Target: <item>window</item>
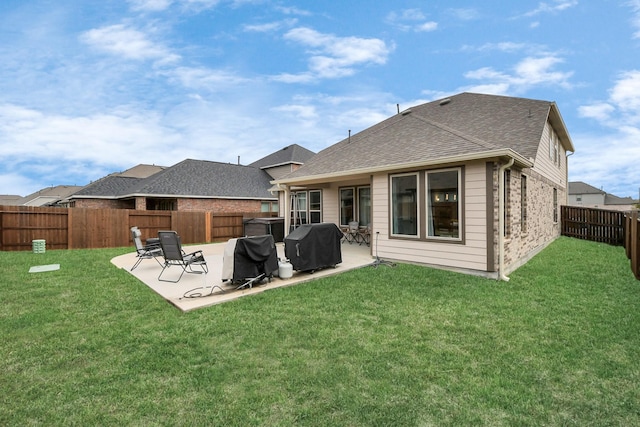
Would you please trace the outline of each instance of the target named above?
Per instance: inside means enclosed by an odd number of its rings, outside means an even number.
[[[391,217],[392,223],[392,235],[411,236],[418,237],[418,202],[417,198],[418,174],[408,174],[406,175],[397,175],[391,177],[391,183],[392,213]]]
[[[261,201],[261,212],[266,213],[268,212],[273,213],[278,213],[278,202],[263,201],[262,203]]]
[[[460,169],[434,172],[427,172],[426,176],[428,212],[428,237],[448,238],[452,238],[456,239],[460,238],[460,224],[459,220],[461,211],[460,196]]]
[[[527,178],[524,174],[521,177],[521,232],[526,234],[527,230]]]
[[[300,191],[292,193],[291,208],[292,208],[291,215],[291,223],[295,226],[305,224],[307,223],[307,191]]]
[[[322,222],[321,201],[321,190],[313,190],[309,192],[309,213],[310,223],[318,223]]]
[[[370,187],[360,187],[357,189],[358,193],[358,220],[360,226],[367,226],[371,224],[371,204]]]
[[[558,197],[557,190],[555,187],[553,190],[553,219],[554,223],[558,223]]]
[[[340,224],[346,227],[351,220],[352,222],[355,218],[354,205],[354,188],[344,188],[340,190]]]

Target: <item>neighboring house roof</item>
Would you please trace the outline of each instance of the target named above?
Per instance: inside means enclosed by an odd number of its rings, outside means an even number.
[[[602,190],[580,181],[573,182],[569,182],[569,195],[580,194],[606,194],[606,192]]]
[[[311,158],[315,153],[297,144],[292,144],[248,165],[250,166],[264,169],[266,168],[275,167],[287,164],[303,164]]]
[[[13,205],[17,205],[19,200],[23,197],[19,195],[0,195],[0,205],[4,205],[6,206]]]
[[[602,196],[603,204],[610,206],[625,206],[637,204],[639,202],[630,197],[619,197],[580,181],[575,181],[573,182],[569,182],[569,195],[575,196],[580,195],[598,195]]]
[[[605,196],[605,200],[604,201],[605,205],[632,205],[638,202],[635,201],[635,200],[630,197],[620,197],[610,194],[607,193]]]
[[[135,166],[120,173],[114,174],[123,177],[146,178],[159,172],[167,168],[168,167],[162,166],[144,164],[140,164]]]
[[[145,178],[136,178],[119,176],[118,174],[111,174],[87,185],[72,195],[73,198],[86,198],[103,197],[110,198],[119,197],[128,194],[133,186],[143,180]]]
[[[335,144],[320,152],[295,171],[274,182],[294,183],[304,176],[306,180],[334,177],[421,165],[504,156],[513,157],[520,166],[531,167],[535,159],[546,123],[550,121],[565,148],[570,151],[575,151],[557,107],[553,102],[501,96],[466,93],[462,93],[444,99],[412,107]]]
[[[146,178],[135,178],[118,175],[110,175],[87,186],[73,196],[79,198],[117,198],[141,196],[154,197],[215,198],[272,199],[276,198],[268,190],[270,186],[270,176],[262,170],[257,168],[233,164],[199,160],[187,159],[175,165],[162,170]]]
[[[20,199],[17,203],[18,205],[31,206],[44,206],[54,204],[59,201],[66,198],[77,191],[82,188],[81,186],[59,185],[57,186],[47,187]]]

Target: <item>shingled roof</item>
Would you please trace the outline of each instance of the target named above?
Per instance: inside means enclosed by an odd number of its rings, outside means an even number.
[[[262,170],[254,167],[218,162],[187,159],[140,182],[130,189],[131,193],[138,195],[166,195],[186,197],[204,197],[270,199],[276,198],[267,190],[271,187],[270,176]]]
[[[574,149],[558,110],[554,102],[501,96],[466,93],[462,93],[444,99],[412,107],[331,146],[317,154],[298,169],[276,182],[294,182],[301,179],[311,179],[315,177],[342,176],[376,170],[398,168],[409,165],[443,162],[455,159],[487,157],[509,152],[522,163],[531,165],[535,159],[546,121],[550,120],[565,147],[570,151]]]
[[[257,199],[272,199],[276,198],[267,190],[271,187],[270,181],[271,177],[263,170],[253,167],[209,161],[187,159],[175,165],[162,170],[146,178],[139,178],[117,174],[113,174],[103,178],[85,187],[76,193],[73,197],[123,198],[121,197],[150,196],[159,197],[166,196],[190,198],[195,197]]]
[[[292,144],[250,164],[249,166],[265,169],[266,168],[279,166],[287,164],[303,164],[311,158],[315,153],[297,144]]]

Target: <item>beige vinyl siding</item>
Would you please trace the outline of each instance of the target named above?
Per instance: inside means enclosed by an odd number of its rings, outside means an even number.
[[[294,170],[291,164],[285,164],[287,165],[276,166],[278,167],[267,168],[263,169],[273,178],[278,179],[290,173]]]
[[[486,217],[486,170],[483,161],[465,165],[463,190],[464,194],[463,227],[463,243],[458,243],[426,241],[419,241],[407,239],[389,238],[388,234],[389,220],[389,179],[388,174],[378,174],[373,177],[372,198],[373,206],[372,219],[374,232],[380,231],[378,246],[378,255],[383,258],[398,259],[410,262],[439,265],[456,268],[485,271],[487,262]],[[421,210],[421,216],[426,214]]]
[[[567,166],[566,151],[558,139],[558,143],[560,154],[560,165],[556,164],[549,156],[549,149],[551,141],[549,137],[551,128],[550,124],[547,122],[544,129],[535,160],[534,170],[536,171],[553,182],[557,183],[559,187],[565,188],[567,185],[566,181],[567,171]],[[554,133],[554,136],[557,140],[558,136]]]

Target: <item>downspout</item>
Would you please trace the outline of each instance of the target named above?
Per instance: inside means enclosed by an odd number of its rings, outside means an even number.
[[[513,166],[515,159],[511,158],[508,163],[499,168],[499,186],[498,190],[499,194],[499,242],[498,246],[499,254],[499,279],[505,281],[509,281],[509,277],[504,274],[504,255],[505,251],[504,244],[504,225],[505,205],[504,190],[505,186],[504,175],[505,170]]]

